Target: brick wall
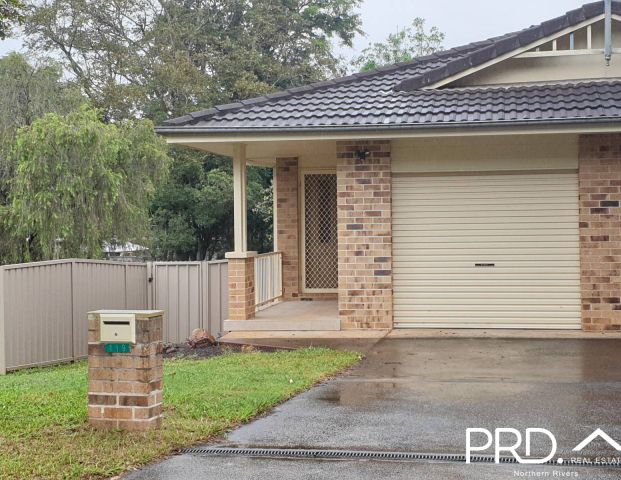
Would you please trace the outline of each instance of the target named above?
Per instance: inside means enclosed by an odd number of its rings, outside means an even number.
[[[392,293],[391,159],[391,141],[377,141],[337,142],[337,192],[339,255],[339,312],[342,329],[381,328],[392,328],[393,318]],[[357,151],[369,151],[365,159],[358,159]]]
[[[579,166],[580,201],[581,286],[582,290],[582,317],[583,329],[592,331],[621,329],[621,208],[619,207],[621,199],[621,134],[607,134],[605,135],[582,135],[580,141]]]
[[[244,258],[230,258],[234,253],[227,253],[228,263],[229,303],[229,320],[246,320],[254,318],[255,314],[255,298],[254,257]]]
[[[299,224],[298,185],[298,158],[280,158],[276,160],[275,177],[276,213],[276,222],[277,248],[283,255],[283,298],[288,299],[298,298],[300,290],[299,283]]]
[[[88,410],[89,424],[98,429],[119,429],[137,431],[145,431],[160,427],[162,422],[163,334],[163,318],[160,311],[156,316],[144,315],[136,315],[136,344],[132,346],[131,353],[106,353],[104,345],[99,343],[100,335],[99,330],[100,320],[98,315],[89,314],[88,373],[89,377],[88,390]]]

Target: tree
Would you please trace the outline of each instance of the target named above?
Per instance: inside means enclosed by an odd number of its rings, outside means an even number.
[[[221,258],[224,252],[232,250],[233,244],[233,219],[231,214],[233,207],[233,186],[230,162],[224,158],[206,154],[199,157],[186,150],[179,149],[172,152],[174,158],[169,179],[159,188],[152,205],[155,257],[169,260],[200,260]],[[248,204],[250,205],[248,227],[249,247],[254,250],[267,251],[272,247],[272,221],[271,172],[267,169],[250,167],[248,174]]]
[[[416,57],[430,54],[443,49],[442,44],[446,36],[435,25],[427,32],[425,28],[425,20],[418,17],[413,20],[411,26],[399,30],[395,33],[389,35],[385,42],[374,43],[362,51],[360,56],[354,60],[353,65],[363,71],[367,71],[381,67],[411,60]]]
[[[332,52],[332,42],[335,38],[348,45],[360,30],[360,17],[355,11],[361,0],[109,0],[37,0],[28,10],[24,27],[30,52],[52,52],[94,105],[102,109],[110,122],[139,115],[159,123],[165,118],[319,80],[341,73],[340,62]],[[175,150],[171,177],[157,194],[151,209],[155,251],[158,258],[212,258],[231,248],[232,230],[232,183],[230,162],[205,153]],[[249,240],[251,247],[264,251],[271,245],[271,173],[265,169],[249,169]]]
[[[23,4],[18,0],[0,0],[0,40],[4,40],[8,35],[13,25],[21,22],[23,19],[22,9],[24,8]]]
[[[167,149],[163,140],[155,135],[151,121],[126,121],[116,125],[102,122],[97,111],[86,106],[65,116],[49,113],[18,131],[14,152],[17,168],[10,195],[11,204],[10,221],[16,236],[24,240],[22,252],[23,260],[39,260],[69,256],[93,258],[99,256],[103,242],[114,238],[121,242],[132,240],[142,241],[148,229],[148,206],[156,183],[162,179],[168,163]]]
[[[28,45],[32,51],[55,52],[94,104],[105,109],[110,118],[124,118],[138,113],[159,122],[166,117],[184,114],[188,111],[234,101],[314,81],[338,73],[338,59],[332,54],[331,39],[336,37],[349,46],[360,25],[359,15],[353,12],[360,0],[117,0],[103,2],[97,0],[39,0],[28,12],[25,24]]]
[[[15,164],[11,156],[17,130],[22,127],[29,125],[36,119],[49,112],[53,112],[63,115],[75,109],[84,101],[78,89],[62,80],[62,69],[57,63],[47,61],[32,65],[24,55],[12,53],[0,59],[0,262],[13,262],[19,260],[17,240],[7,223],[9,212],[8,200],[10,184],[15,174]]]

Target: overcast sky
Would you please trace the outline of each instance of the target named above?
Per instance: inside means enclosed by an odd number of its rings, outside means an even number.
[[[338,47],[338,52],[349,58],[372,42],[382,41],[390,33],[409,24],[414,17],[425,18],[428,26],[436,26],[447,35],[444,47],[452,47],[521,29],[555,17],[589,2],[586,0],[459,0],[364,0],[360,12],[362,16],[363,28],[368,36],[356,38],[354,51]],[[0,55],[19,48],[21,43],[15,40],[0,41]]]

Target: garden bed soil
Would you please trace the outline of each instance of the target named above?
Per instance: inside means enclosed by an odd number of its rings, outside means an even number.
[[[229,353],[244,352],[248,353],[253,352],[271,352],[278,351],[293,350],[292,348],[242,344],[238,343],[220,342],[215,343],[217,344],[200,346],[196,348],[192,348],[185,343],[181,344],[164,344],[164,358],[168,359],[183,358],[209,358]]]

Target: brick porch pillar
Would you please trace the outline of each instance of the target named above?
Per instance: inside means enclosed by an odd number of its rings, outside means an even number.
[[[579,165],[580,211],[581,290],[582,294],[582,322],[583,330],[592,331],[621,330],[621,152],[621,134],[603,134],[599,135],[581,135],[580,140]]]
[[[391,329],[393,324],[392,267],[392,232],[391,209],[392,196],[391,159],[391,143],[387,140],[370,141],[337,141],[337,196],[339,295],[339,312],[342,329]]]
[[[299,245],[299,223],[298,186],[299,182],[298,159],[294,157],[276,159],[274,190],[275,199],[276,243],[276,250],[282,253],[282,270],[283,298],[287,300],[298,298],[300,293],[299,275],[300,269],[299,264],[300,260]]]
[[[258,252],[230,252],[225,255],[228,260],[229,311],[229,320],[246,320],[254,318],[255,314],[255,289],[254,258]]]

